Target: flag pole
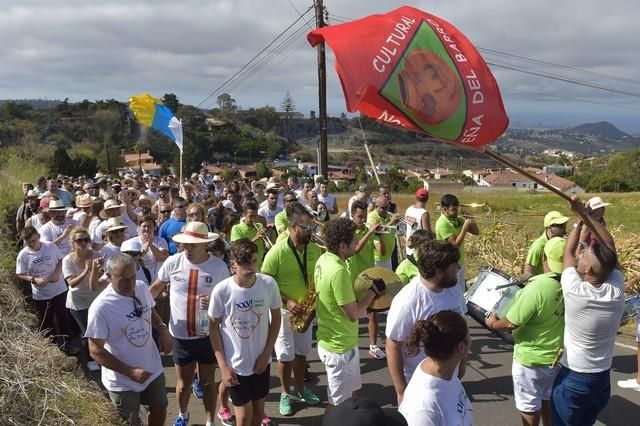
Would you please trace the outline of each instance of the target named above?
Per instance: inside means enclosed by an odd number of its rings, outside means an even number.
[[[182,187],[183,183],[182,181],[183,167],[183,154],[182,149],[180,149],[179,166],[179,190],[182,191]]]

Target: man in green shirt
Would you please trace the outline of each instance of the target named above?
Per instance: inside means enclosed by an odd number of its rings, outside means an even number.
[[[405,285],[409,283],[413,278],[419,276],[420,274],[417,264],[417,257],[412,249],[412,253],[408,255],[406,259],[401,262],[395,272],[399,277],[402,284]],[[409,239],[407,247],[413,249],[417,248],[424,242],[430,241],[434,239],[434,235],[430,230],[420,229],[414,232]]]
[[[393,269],[391,260],[392,254],[396,244],[396,232],[394,228],[389,228],[387,232],[377,232],[374,244],[374,258],[375,266]],[[389,214],[389,199],[381,195],[376,198],[374,202],[376,208],[367,215],[367,224],[369,228],[376,223],[380,225],[393,226],[397,223],[401,216],[400,214]]]
[[[245,202],[245,208],[244,215],[240,223],[233,226],[231,230],[230,241],[232,242],[242,238],[248,238],[258,246],[258,269],[260,269],[265,253],[264,239],[266,230],[263,226],[260,230],[255,225],[258,214],[258,206],[256,202],[252,200]]]
[[[552,237],[563,236],[566,232],[566,224],[569,218],[556,211],[551,211],[544,217],[544,224],[545,230],[542,235],[535,240],[531,245],[528,251],[522,279],[524,282],[531,277],[537,275],[544,273],[543,262],[543,253],[545,245]]]
[[[544,425],[551,425],[551,409],[550,400],[553,383],[558,370],[554,363],[559,352],[563,345],[564,321],[564,305],[559,272],[550,272],[535,276],[525,287],[517,292],[505,318],[497,319],[493,312],[486,320],[487,327],[496,330],[513,330],[515,343],[512,373],[516,407],[520,412],[523,424],[530,425],[538,425],[541,417]],[[555,264],[558,260],[553,258],[551,263]],[[562,240],[558,245],[565,245]]]
[[[480,231],[476,222],[471,218],[465,218],[459,215],[459,202],[456,196],[452,194],[444,194],[441,200],[441,215],[436,222],[435,228],[437,240],[445,240],[459,249],[460,255],[458,277],[458,290],[460,294],[460,301],[462,312],[467,312],[466,304],[464,298],[464,294],[466,289],[464,263],[464,248],[463,244],[467,234],[478,235]]]
[[[376,295],[385,292],[385,283],[377,280],[361,300],[357,302],[346,262],[354,253],[357,244],[354,221],[344,218],[329,220],[325,228],[325,239],[328,251],[321,256],[316,264],[314,273],[317,295],[316,306],[318,322],[317,336],[319,357],[325,366],[327,376],[328,410],[357,394],[361,386],[358,343],[358,319],[370,304]]]
[[[301,333],[292,328],[291,321],[292,314],[300,314],[303,310],[301,304],[310,286],[313,286],[313,276],[316,263],[322,253],[319,247],[311,241],[311,234],[314,230],[313,217],[304,206],[296,202],[288,202],[285,209],[288,221],[288,237],[276,243],[266,255],[262,267],[262,272],[272,276],[278,284],[283,304],[281,310],[282,320],[274,349],[278,360],[278,370],[282,391],[280,399],[280,414],[284,416],[293,415],[291,400],[303,401],[312,405],[319,403],[319,398],[310,390],[304,387],[304,377],[307,357],[312,345],[312,327]],[[294,376],[293,391],[291,393],[291,375],[292,371]],[[287,202],[288,195],[284,196]]]
[[[284,202],[284,209],[275,216],[274,220],[275,228],[278,234],[277,241],[285,240],[288,236],[288,231],[289,223],[287,217],[287,213],[286,209],[289,204],[297,201],[297,197],[293,191],[286,191],[283,196]]]

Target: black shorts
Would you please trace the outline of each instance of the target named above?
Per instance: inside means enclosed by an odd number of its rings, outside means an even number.
[[[174,337],[173,354],[174,363],[178,366],[185,366],[190,364],[195,361],[200,364],[215,364],[215,357],[209,337],[205,337],[196,339],[179,339]]]
[[[229,388],[230,396],[234,406],[242,406],[252,401],[255,401],[266,398],[269,392],[270,384],[270,364],[266,369],[264,373],[258,375],[254,374],[250,376],[243,376],[237,375],[237,378],[240,384]]]

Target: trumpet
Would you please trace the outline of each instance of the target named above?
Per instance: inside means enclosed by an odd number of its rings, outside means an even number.
[[[381,234],[387,234],[395,230],[396,234],[399,236],[404,236],[409,228],[411,228],[413,224],[410,223],[401,217],[396,225],[380,225],[376,231],[376,233]]]
[[[323,238],[318,235],[315,233],[311,233],[310,236],[311,241],[317,245],[320,248],[325,251],[327,250],[327,245]]]
[[[265,247],[268,251],[272,248],[274,244],[268,236],[266,227],[261,223],[257,222],[254,222],[254,225],[257,230],[260,231],[263,229],[265,230],[263,236],[261,237],[265,245]]]
[[[477,221],[484,221],[499,224],[509,225],[513,225],[515,226],[520,225],[519,223],[511,222],[489,217],[477,216],[470,215],[466,214],[461,214],[460,216],[464,217],[466,219],[471,219]]]

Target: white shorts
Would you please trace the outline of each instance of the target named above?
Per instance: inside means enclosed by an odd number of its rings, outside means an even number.
[[[278,361],[287,362],[293,361],[296,355],[307,357],[310,351],[312,346],[312,327],[310,326],[304,333],[300,333],[294,330],[291,325],[291,313],[285,309],[281,309],[281,323],[279,333],[275,342],[274,349]]]
[[[514,359],[512,365],[512,370],[515,404],[517,409],[522,412],[529,413],[539,411],[542,406],[542,401],[546,400],[550,400],[553,383],[559,370],[559,366],[553,367],[527,367],[520,364]]]
[[[382,268],[392,269],[392,261],[390,257],[389,259],[385,260],[378,260],[374,261],[375,268],[376,267],[384,267]]]
[[[359,350],[357,347],[345,353],[336,353],[325,350],[318,345],[318,350],[319,358],[325,366],[327,374],[327,391],[328,401],[331,405],[336,406],[348,399],[352,397],[353,392],[357,391],[362,387],[360,371],[360,365]]]

